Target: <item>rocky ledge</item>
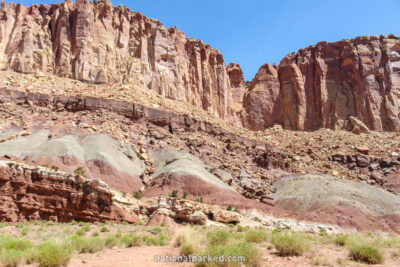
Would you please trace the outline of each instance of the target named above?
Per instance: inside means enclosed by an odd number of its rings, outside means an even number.
[[[74,220],[94,222],[92,221],[114,221],[118,222],[125,221],[133,223],[139,221],[138,217],[119,208],[113,204],[113,193],[105,183],[98,179],[87,179],[79,175],[75,175],[59,171],[52,171],[44,167],[32,166],[11,161],[0,161],[0,217],[2,221],[13,222],[31,220],[50,220],[58,222],[66,222]]]

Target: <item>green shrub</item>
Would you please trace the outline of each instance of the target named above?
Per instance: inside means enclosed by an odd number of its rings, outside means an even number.
[[[246,232],[245,232],[244,236],[246,241],[256,243],[260,243],[266,240],[267,235],[266,232],[265,232],[261,230],[250,230]]]
[[[162,229],[159,227],[154,227],[149,231],[153,234],[158,234],[162,232]]]
[[[6,236],[1,236],[0,239],[0,249],[10,250],[14,250],[23,251],[28,249],[32,246],[30,242],[31,241],[20,239],[16,239]]]
[[[276,233],[272,235],[272,243],[278,251],[281,256],[298,256],[303,254],[306,250],[308,246],[307,245],[307,240],[303,235],[296,233],[292,232],[288,232],[286,233]]]
[[[72,248],[64,244],[59,244],[54,241],[48,241],[41,244],[36,247],[36,252],[34,257],[35,261],[39,263],[39,267],[48,267],[67,266],[71,258],[72,252]]]
[[[20,250],[10,249],[4,249],[0,251],[0,265],[6,267],[17,267],[20,262],[22,258],[22,253]]]
[[[188,243],[183,243],[185,244],[181,245],[180,250],[180,254],[185,256],[192,255],[194,253],[194,249],[193,245]]]
[[[348,238],[348,236],[343,234],[339,234],[334,237],[334,243],[338,246],[345,246],[347,242]]]
[[[164,222],[160,223],[161,228],[162,227],[165,227],[167,225],[165,224],[167,223]]]
[[[77,235],[70,237],[69,242],[73,248],[79,252],[84,253],[86,252],[93,253],[100,251],[104,248],[105,244],[105,240],[102,239],[98,237],[83,238],[83,237]]]
[[[115,234],[111,235],[110,235],[106,237],[105,242],[105,246],[109,248],[112,248],[116,246],[120,243],[120,238]]]
[[[227,231],[220,229],[216,229],[218,230],[211,231],[207,233],[207,237],[208,241],[211,245],[225,245],[227,242],[229,238],[229,234]]]
[[[141,192],[134,192],[133,195],[133,197],[137,199],[141,199],[142,197],[142,196]]]
[[[86,232],[81,228],[82,229],[78,229],[76,232],[76,235],[81,236],[85,235]]]
[[[105,226],[102,226],[100,230],[102,232],[107,232],[108,230],[109,229]]]
[[[98,237],[99,235],[99,233],[97,232],[93,232],[91,236],[94,237]]]
[[[172,191],[169,195],[169,197],[176,198],[178,197],[178,190],[175,189],[173,190]]]
[[[364,242],[350,242],[349,246],[348,247],[350,251],[350,256],[353,260],[370,264],[378,264],[383,262],[383,256],[380,250],[371,242],[372,243]]]
[[[24,236],[28,234],[29,230],[28,228],[24,228],[21,230],[21,234]]]
[[[120,241],[123,246],[126,247],[140,246],[142,244],[142,240],[139,236],[133,235],[123,235]]]
[[[244,231],[244,227],[240,225],[237,225],[237,232],[243,232]]]
[[[183,192],[182,198],[185,199],[187,198],[187,192]]]
[[[166,241],[168,240],[168,236],[165,235],[161,233],[156,237],[152,237],[147,235],[142,236],[142,241],[147,245],[162,246],[166,245]]]
[[[86,225],[84,225],[81,229],[86,232],[89,232],[90,231],[90,227],[87,223]]]
[[[59,169],[59,167],[58,166],[54,166],[54,165],[50,168],[53,170],[58,171]]]
[[[228,211],[231,211],[232,210],[232,206],[230,204],[227,208]]]
[[[76,175],[80,175],[81,176],[86,177],[86,173],[83,167],[79,167],[75,169],[74,172]]]

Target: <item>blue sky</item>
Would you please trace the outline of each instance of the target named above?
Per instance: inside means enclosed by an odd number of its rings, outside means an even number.
[[[285,0],[276,1],[258,0],[205,0],[199,1],[177,0],[141,0],[127,1],[111,0],[114,5],[127,5],[132,11],[139,11],[145,15],[160,20],[166,27],[176,26],[185,32],[187,36],[201,39],[220,51],[224,56],[226,63],[235,62],[241,64],[246,80],[251,80],[261,65],[267,63],[279,62],[286,54],[316,43],[323,40],[331,42],[363,35],[395,34],[400,37],[400,0],[365,0],[361,1],[351,0],[338,0],[334,1],[312,0],[305,1]],[[53,3],[61,1],[29,1],[23,0],[18,2],[28,5],[35,3]]]

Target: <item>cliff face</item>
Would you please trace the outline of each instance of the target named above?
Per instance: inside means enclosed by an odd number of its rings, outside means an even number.
[[[242,115],[242,122],[243,126],[252,130],[262,130],[275,124],[282,124],[282,91],[281,93],[278,72],[278,68],[276,65],[272,66],[268,64],[264,64],[260,69],[251,83],[245,96],[243,102],[244,111]]]
[[[26,73],[41,71],[93,83],[138,82],[167,97],[186,101],[211,113],[215,114],[228,121],[235,120],[231,102],[229,79],[223,57],[218,51],[198,40],[186,38],[184,33],[174,28],[167,29],[158,21],[144,17],[141,13],[130,12],[127,8],[112,6],[108,0],[91,2],[87,0],[77,0],[75,4],[69,0],[63,3],[51,5],[34,5],[30,7],[2,3],[0,18],[0,68]]]
[[[225,65],[222,54],[199,40],[186,38],[185,34],[174,27],[167,30],[159,21],[147,18],[124,7],[115,7],[107,0],[91,2],[87,0],[67,1],[63,3],[50,5],[35,5],[28,7],[2,2],[0,14],[0,69],[5,70],[10,69],[18,72],[29,73],[40,71],[92,83],[138,83],[166,97],[184,101],[201,108],[229,122],[241,122],[244,127],[254,130],[261,130],[276,124],[295,130],[315,130],[322,127],[350,129],[349,116],[355,116],[373,130],[400,131],[399,107],[400,73],[400,41],[397,37],[375,36],[364,37],[332,43],[322,42],[285,57],[278,66],[263,65],[247,89],[239,64]]]
[[[9,161],[0,161],[0,197],[1,201],[0,208],[0,216],[1,220],[11,222],[31,220],[50,220],[63,222],[67,222],[72,220],[89,221],[103,221],[107,220],[120,222],[122,220],[130,222],[138,222],[139,220],[134,214],[130,214],[123,210],[113,204],[113,194],[105,183],[97,179],[87,179],[67,173],[47,170],[47,168],[39,167],[35,167],[23,164]]]
[[[244,110],[247,114],[243,122],[248,128],[258,130],[270,126],[275,123],[282,124],[284,128],[296,130],[315,130],[319,128],[351,128],[349,117],[354,116],[366,124],[372,130],[400,131],[400,94],[400,41],[397,37],[369,36],[332,43],[322,42],[301,50],[296,54],[288,54],[281,62],[278,70],[265,65],[261,67],[253,81],[245,101]]]

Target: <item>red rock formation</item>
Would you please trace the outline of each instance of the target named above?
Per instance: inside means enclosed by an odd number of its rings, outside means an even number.
[[[238,113],[242,110],[243,104],[243,98],[246,91],[246,87],[242,70],[239,64],[231,63],[227,66],[227,70],[229,77],[230,85],[231,89],[233,110],[237,113]]]
[[[88,0],[77,0],[75,4],[69,0],[63,3],[51,5],[34,5],[30,7],[2,3],[0,18],[0,68],[13,70],[26,73],[41,71],[94,83],[112,83],[124,81],[138,82],[169,98],[184,100],[229,121],[236,119],[232,110],[229,81],[223,57],[218,51],[198,40],[186,38],[184,33],[174,28],[167,29],[157,20],[146,18],[142,14],[132,12],[120,6],[114,7],[108,0],[96,1],[92,3]]]
[[[67,1],[63,3],[50,5],[34,5],[27,7],[20,5],[2,3],[0,13],[0,69],[9,69],[26,73],[41,71],[93,83],[106,83],[131,82],[150,88],[167,97],[185,101],[221,117],[227,121],[236,122],[239,114],[243,125],[251,130],[261,130],[277,123],[294,130],[315,130],[319,128],[341,128],[350,129],[349,117],[353,115],[373,130],[400,131],[400,108],[398,91],[400,87],[400,39],[393,36],[369,36],[332,43],[322,42],[301,50],[296,54],[289,54],[282,60],[278,68],[267,65],[261,67],[246,94],[242,71],[237,64],[232,64],[226,68],[222,54],[199,40],[186,38],[185,34],[174,27],[167,29],[158,21],[130,11],[120,6],[115,7],[107,0],[96,1],[92,3],[88,0]]]
[[[268,64],[264,64],[259,70],[249,87],[247,92],[244,97],[243,104],[244,108],[242,116],[242,123],[244,127],[253,130],[262,130],[275,124],[282,124],[282,93],[281,93],[278,75],[278,69],[276,65],[272,66]]]
[[[51,171],[41,167],[32,167],[27,165],[4,161],[0,161],[0,221],[5,221],[12,222],[30,220],[50,220],[64,222],[73,220],[86,221],[103,221],[107,220],[120,222],[122,220],[130,222],[139,222],[138,216],[126,212],[113,204],[113,194],[109,189],[107,185],[97,179],[90,180],[66,173]]]
[[[400,87],[400,39],[393,36],[368,36],[332,43],[322,42],[301,50],[296,54],[288,54],[281,62],[279,66],[279,84],[276,80],[276,72],[270,71],[270,76],[264,73],[265,69],[272,70],[264,65],[254,79],[244,102],[244,109],[247,113],[247,117],[243,120],[243,124],[250,129],[259,130],[272,125],[275,122],[281,122],[285,128],[296,130],[315,130],[319,128],[351,128],[349,117],[354,116],[367,125],[369,129],[376,130],[400,131],[400,98],[397,92]],[[263,88],[270,86],[269,96],[262,96],[252,88]],[[274,115],[272,110],[281,105],[282,105]],[[263,74],[266,78],[259,79]],[[281,97],[275,97],[280,93]]]

